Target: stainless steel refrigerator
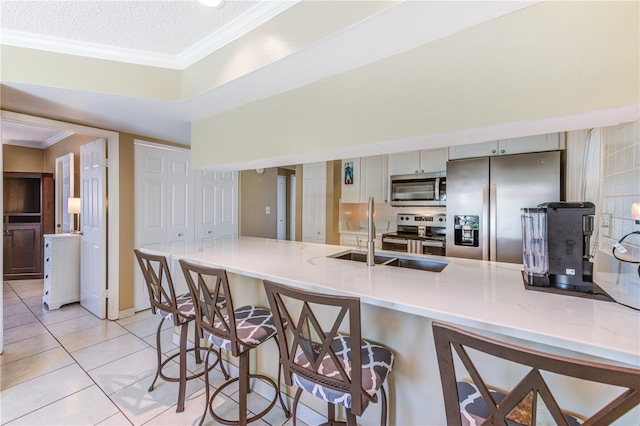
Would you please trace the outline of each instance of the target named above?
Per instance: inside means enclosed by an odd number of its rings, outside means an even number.
[[[521,207],[534,207],[543,202],[560,201],[561,193],[561,153],[557,151],[549,152],[456,160],[448,162],[446,175],[447,197],[446,213],[447,217],[447,229],[446,252],[447,256],[515,263],[522,263],[522,244]]]

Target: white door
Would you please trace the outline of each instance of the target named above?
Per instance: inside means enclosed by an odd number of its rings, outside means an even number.
[[[166,238],[166,242],[170,243],[188,241],[194,240],[193,213],[193,203],[194,181],[190,165],[190,159],[189,152],[183,152],[169,151],[167,155],[168,173],[167,190],[168,188],[166,209],[168,214],[167,221]]]
[[[102,319],[106,317],[107,297],[107,282],[106,275],[107,263],[106,252],[107,246],[106,199],[107,195],[106,188],[106,141],[102,138],[80,147],[81,165],[80,177],[81,181],[81,200],[80,229],[82,233],[81,242],[81,305],[98,317]]]
[[[296,241],[296,175],[291,175],[290,178],[290,235],[289,239],[292,241]]]
[[[302,242],[322,243],[326,243],[326,162],[303,164],[303,217]]]
[[[238,235],[238,212],[237,210],[238,202],[237,198],[238,194],[238,172],[234,171],[228,171],[219,173],[218,188],[220,196],[216,198],[217,205],[216,212],[219,218],[216,222],[218,225],[218,238],[224,238],[233,237]]]
[[[286,200],[287,202],[286,193],[286,186],[287,180],[286,176],[277,176],[277,240],[286,240]]]
[[[216,221],[216,197],[218,192],[216,172],[207,170],[200,170],[195,172],[194,214],[195,240],[205,242],[211,240],[217,237],[218,231]]]
[[[71,216],[68,211],[68,198],[74,196],[74,152],[69,154],[56,158],[55,181],[55,233],[64,233],[69,232],[73,223]]]

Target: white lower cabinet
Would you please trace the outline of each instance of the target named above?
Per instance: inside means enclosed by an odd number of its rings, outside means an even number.
[[[46,234],[44,237],[44,248],[43,253],[44,265],[43,269],[44,285],[43,303],[47,305],[50,310],[58,309],[63,305],[80,301],[80,248],[81,238],[79,234]]]
[[[341,232],[340,235],[340,245],[347,246],[357,247],[363,249],[367,249],[367,234],[363,233],[349,233]],[[377,236],[374,240],[376,249],[382,249],[382,241],[381,234],[377,232]]]

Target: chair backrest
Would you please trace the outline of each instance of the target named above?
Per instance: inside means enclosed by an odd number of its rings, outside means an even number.
[[[251,343],[241,341],[238,337],[234,307],[226,269],[215,268],[199,265],[180,259],[180,264],[192,297],[196,313],[196,323],[204,330],[222,339],[230,342],[232,355],[237,356],[243,350],[242,346],[250,347]],[[225,303],[217,303],[223,301]]]
[[[149,295],[152,311],[155,315],[158,309],[165,312],[170,313],[175,325],[179,325],[179,318],[180,314],[178,309],[175,291],[172,279],[166,258],[161,255],[155,255],[142,252],[134,248],[134,252],[140,266]]]
[[[296,374],[308,380],[338,391],[351,394],[351,412],[356,415],[361,415],[365,407],[363,397],[373,401],[377,400],[362,389],[362,358],[360,348],[361,330],[360,299],[353,297],[326,295],[303,290],[265,280],[264,285],[276,326],[280,355],[280,361],[283,368],[286,384],[292,386],[292,375]],[[339,331],[343,335],[348,335],[353,346],[350,354],[351,366],[344,366],[336,352],[339,348],[334,341]],[[334,372],[331,378],[321,372],[325,370]]]
[[[603,406],[587,419],[584,424],[608,425],[640,403],[640,370],[581,360],[540,352],[475,334],[450,325],[433,322],[434,337],[442,384],[447,420],[448,425],[461,425],[461,411],[452,348],[456,353],[481,396],[488,410],[487,424],[507,424],[517,412],[521,416],[523,407],[532,408],[526,415],[535,426],[537,413],[544,413],[547,417],[552,416],[554,423],[560,425],[569,424],[541,372],[547,372],[591,382],[602,383],[618,387],[621,393],[608,402],[603,402]],[[507,392],[503,399],[497,403],[493,393],[480,375],[477,368],[470,356],[468,349],[480,352],[525,366],[528,372],[512,390]],[[527,406],[526,399],[533,402]]]

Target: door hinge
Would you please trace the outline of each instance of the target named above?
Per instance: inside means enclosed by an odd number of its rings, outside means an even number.
[[[104,298],[108,298],[109,294],[109,293],[108,289],[107,289],[103,290],[103,292],[102,297]]]
[[[109,159],[104,159],[103,162],[102,166],[106,168],[110,167],[109,166]]]

